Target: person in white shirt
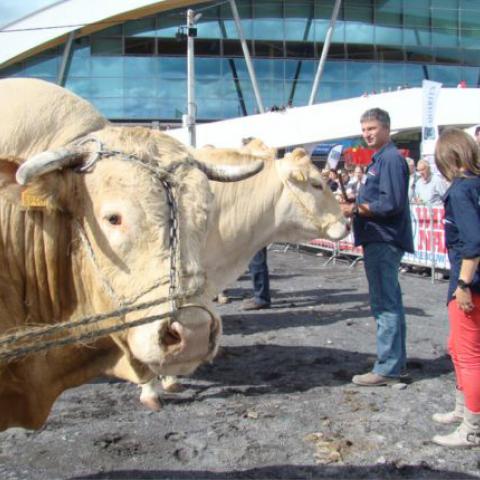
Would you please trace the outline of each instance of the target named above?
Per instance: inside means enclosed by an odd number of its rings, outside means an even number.
[[[420,160],[417,164],[417,173],[419,174],[419,178],[415,183],[415,202],[427,205],[443,205],[443,197],[448,187],[439,174],[432,174],[430,166],[428,162],[424,160]]]
[[[416,172],[416,168],[414,159],[410,157],[405,157],[409,170],[409,185],[408,194],[409,202],[411,203],[415,201],[416,194],[415,190],[416,186],[416,183],[418,179],[418,176]]]
[[[346,190],[347,198],[354,200],[356,197],[361,184],[363,184],[365,180],[363,167],[356,165],[355,169],[352,177],[346,186]]]

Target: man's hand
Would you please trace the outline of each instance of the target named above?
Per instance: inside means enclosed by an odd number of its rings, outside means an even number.
[[[350,218],[353,216],[358,207],[355,203],[349,203],[342,201],[344,202],[340,202],[340,207],[342,212],[345,217]]]

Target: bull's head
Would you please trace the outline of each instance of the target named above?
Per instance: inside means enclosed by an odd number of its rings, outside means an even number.
[[[81,175],[78,169],[98,156],[98,148],[94,141],[40,154],[26,161],[17,172],[17,182],[25,186],[32,197],[42,199],[49,209],[65,212],[71,217],[71,281],[76,297],[75,313],[80,316],[107,311],[135,303],[150,303],[170,296],[170,285],[175,282],[179,309],[175,314],[124,331],[114,339],[129,354],[159,374],[189,374],[202,362],[214,357],[221,328],[220,318],[212,311],[211,304],[201,297],[201,289],[205,278],[199,254],[204,246],[210,206],[212,198],[208,180],[236,181],[254,174],[262,168],[262,163],[239,167],[206,165],[193,159],[183,146],[169,136],[144,128],[110,127],[95,133],[95,137],[109,152]],[[125,323],[144,317],[169,313],[171,302],[163,302],[145,309],[126,313]],[[172,252],[171,216],[178,221],[178,249]],[[167,200],[166,183],[171,184],[175,207]],[[176,263],[176,272],[171,270]]]
[[[286,217],[290,218],[293,223],[297,223],[298,231],[305,232],[305,240],[310,240],[314,238],[326,238],[335,241],[344,237],[348,231],[348,223],[342,214],[339,205],[320,172],[312,162],[306,151],[301,148],[297,148],[282,159],[276,161],[277,171],[284,185],[284,189],[279,205]]]

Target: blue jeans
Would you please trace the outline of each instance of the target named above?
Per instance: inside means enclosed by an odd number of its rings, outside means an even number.
[[[398,276],[399,267],[404,251],[392,244],[376,242],[364,245],[364,262],[369,288],[371,310],[377,325],[377,358],[372,372],[385,376],[398,377],[406,366],[406,324],[401,291]]]
[[[253,283],[254,300],[257,304],[262,305],[271,304],[269,280],[269,274],[267,262],[267,250],[266,247],[257,252],[250,262],[249,269]]]

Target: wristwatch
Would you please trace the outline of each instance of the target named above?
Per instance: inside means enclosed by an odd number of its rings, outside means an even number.
[[[359,214],[359,209],[358,204],[355,204],[353,208],[352,209],[352,215],[356,215]]]
[[[457,282],[457,288],[460,288],[461,290],[465,290],[470,288],[471,287],[471,283],[468,283],[461,279],[460,278]]]

